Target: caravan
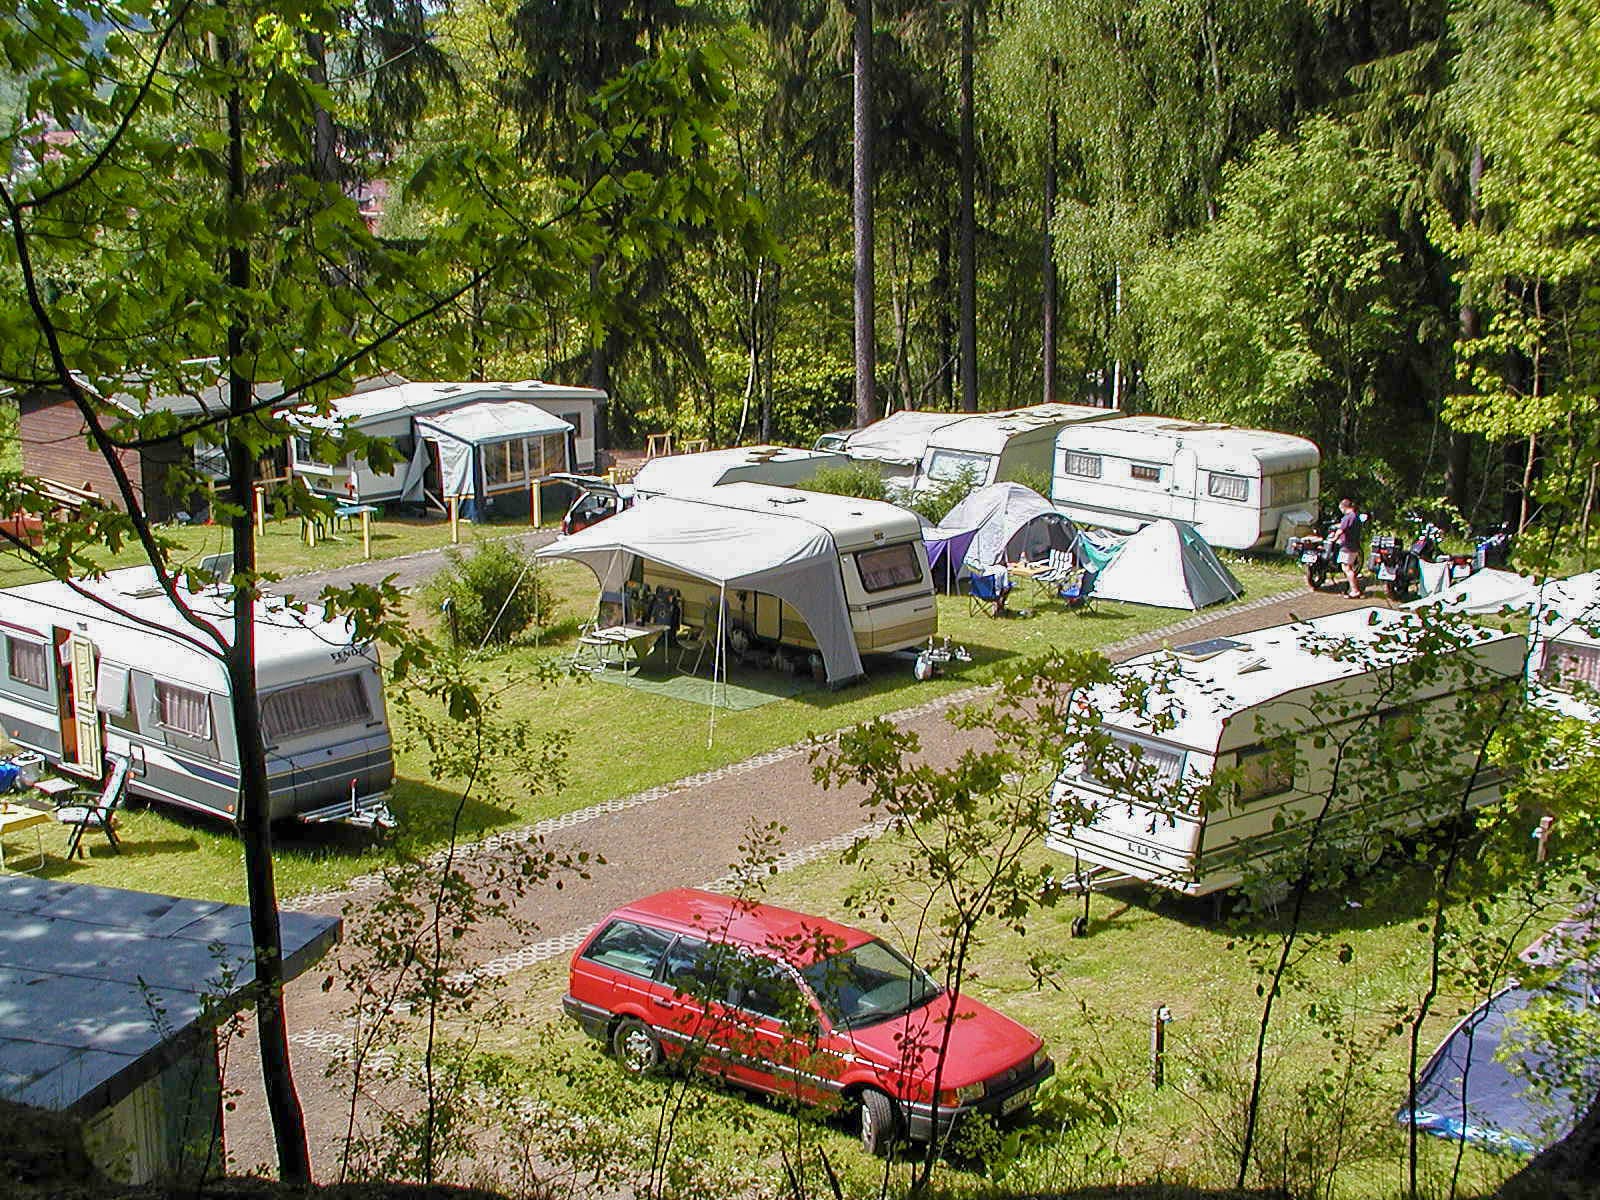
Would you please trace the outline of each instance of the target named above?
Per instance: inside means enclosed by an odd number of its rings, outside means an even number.
[[[1340,731],[1371,713],[1379,723],[1418,723],[1480,702],[1491,686],[1521,687],[1526,637],[1480,630],[1450,653],[1450,665],[1402,699],[1392,694],[1394,670],[1417,659],[1408,647],[1422,623],[1413,613],[1365,608],[1142,656],[1116,668],[1125,679],[1154,682],[1176,669],[1178,675],[1155,688],[1162,714],[1131,711],[1116,684],[1091,688],[1080,700],[1099,714],[1100,729],[1109,739],[1104,764],[1084,754],[1067,763],[1055,786],[1050,846],[1086,866],[1198,896],[1231,887],[1301,844],[1334,784]],[[1322,844],[1362,857],[1382,849],[1385,832],[1419,828],[1440,818],[1418,777],[1397,776],[1392,768],[1345,760],[1340,764],[1336,800],[1322,829]],[[1476,807],[1498,797],[1498,774],[1476,770],[1476,746],[1464,745],[1425,782],[1448,778]],[[1130,761],[1145,778],[1137,796],[1125,789]],[[1151,791],[1164,792],[1164,803],[1152,804]],[[1284,738],[1292,740],[1292,755],[1280,746]]]
[[[1320,451],[1313,441],[1285,434],[1154,416],[1138,416],[1065,426],[1056,438],[1051,498],[1059,510],[1078,522],[1130,533],[1154,519],[1169,518],[1191,523],[1211,546],[1243,551],[1271,545],[1286,515],[1297,524],[1315,521],[1319,484]]]
[[[819,450],[840,450],[852,460],[876,464],[893,486],[923,491],[966,477],[975,489],[1017,477],[1018,473],[1037,474],[1041,479],[1049,477],[1057,432],[1075,423],[1104,421],[1119,416],[1116,410],[1070,404],[1041,404],[1014,409],[980,413],[902,411],[848,434],[827,434],[816,443]]]
[[[231,820],[238,818],[239,764],[226,672],[220,659],[199,647],[215,643],[181,618],[148,566],[114,571],[97,580],[48,581],[0,591],[0,634],[5,644],[5,670],[0,675],[0,719],[13,740],[71,773],[98,779],[107,753],[130,762],[129,792]],[[256,603],[257,677],[269,776],[271,818],[385,827],[392,823],[387,804],[393,773],[392,749],[376,652],[353,641],[348,626],[300,614],[275,599]],[[212,587],[186,597],[194,613],[227,636],[231,633],[231,602],[224,589]]]
[[[838,684],[864,674],[861,654],[883,654],[924,645],[937,629],[937,608],[920,523],[914,514],[889,504],[750,483],[732,483],[691,496],[660,496],[536,551],[540,558],[567,558],[587,564],[600,580],[602,602],[614,597],[626,619],[645,617],[626,610],[629,591],[671,595],[682,625],[726,639],[726,646],[738,653],[766,647],[776,660],[786,648],[814,654],[829,683]]]
[[[848,466],[849,460],[845,454],[770,445],[757,445],[651,458],[641,466],[631,482],[634,493],[639,498],[663,495],[697,494],[711,487],[741,482],[790,487],[803,485],[813,479],[820,470]]]

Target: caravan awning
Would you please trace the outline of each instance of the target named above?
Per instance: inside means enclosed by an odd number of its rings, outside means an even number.
[[[535,552],[540,558],[567,558],[584,563],[597,575],[603,591],[619,591],[637,559],[655,562],[724,588],[744,588],[776,596],[797,611],[818,645],[830,684],[863,674],[840,574],[837,549],[830,531],[810,520],[778,512],[752,511],[722,506],[710,497],[690,499],[659,496]]]
[[[570,423],[531,403],[512,400],[485,400],[415,419],[418,441],[418,455],[406,477],[403,495],[405,499],[420,498],[423,468],[422,443],[427,440],[438,446],[441,482],[445,495],[462,495],[475,491],[472,467],[473,454],[478,447],[550,434],[565,434],[573,429]]]

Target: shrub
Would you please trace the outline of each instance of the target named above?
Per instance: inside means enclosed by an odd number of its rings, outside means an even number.
[[[938,525],[955,506],[974,490],[977,483],[977,474],[970,468],[963,468],[955,477],[919,491],[902,501],[902,506],[911,509],[933,525]]]
[[[1052,497],[1052,481],[1047,471],[1027,466],[1019,466],[1008,472],[1003,478],[1007,481],[1015,482],[1032,490],[1048,500]]]
[[[549,627],[556,606],[550,589],[534,559],[507,539],[483,544],[469,556],[453,550],[445,555],[449,565],[426,587],[428,601],[443,610],[444,632],[457,649],[475,649],[487,643],[505,645],[530,626]]]
[[[865,463],[853,463],[847,466],[827,468],[818,471],[811,481],[801,485],[805,490],[875,500],[887,500],[885,481],[878,467]]]

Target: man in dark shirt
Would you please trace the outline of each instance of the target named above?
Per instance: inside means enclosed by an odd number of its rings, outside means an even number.
[[[1352,499],[1347,497],[1340,500],[1339,505],[1342,514],[1330,537],[1337,547],[1340,564],[1348,584],[1348,596],[1359,599],[1363,594],[1358,575],[1361,557],[1362,520]]]

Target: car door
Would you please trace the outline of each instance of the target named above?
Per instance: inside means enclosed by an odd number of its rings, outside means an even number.
[[[731,953],[727,947],[688,935],[679,935],[665,954],[661,968],[659,985],[651,995],[652,1011],[659,1026],[670,1031],[679,1051],[690,1064],[714,1074],[725,1073],[725,1046],[718,1035],[723,1021],[731,975],[724,965]]]
[[[829,1040],[816,1005],[793,972],[785,964],[763,956],[740,953],[730,1018],[720,1035],[727,1046],[727,1077],[746,1086],[809,1104],[825,1103],[836,1090],[829,1082],[838,1077],[842,1063],[828,1048]]]

